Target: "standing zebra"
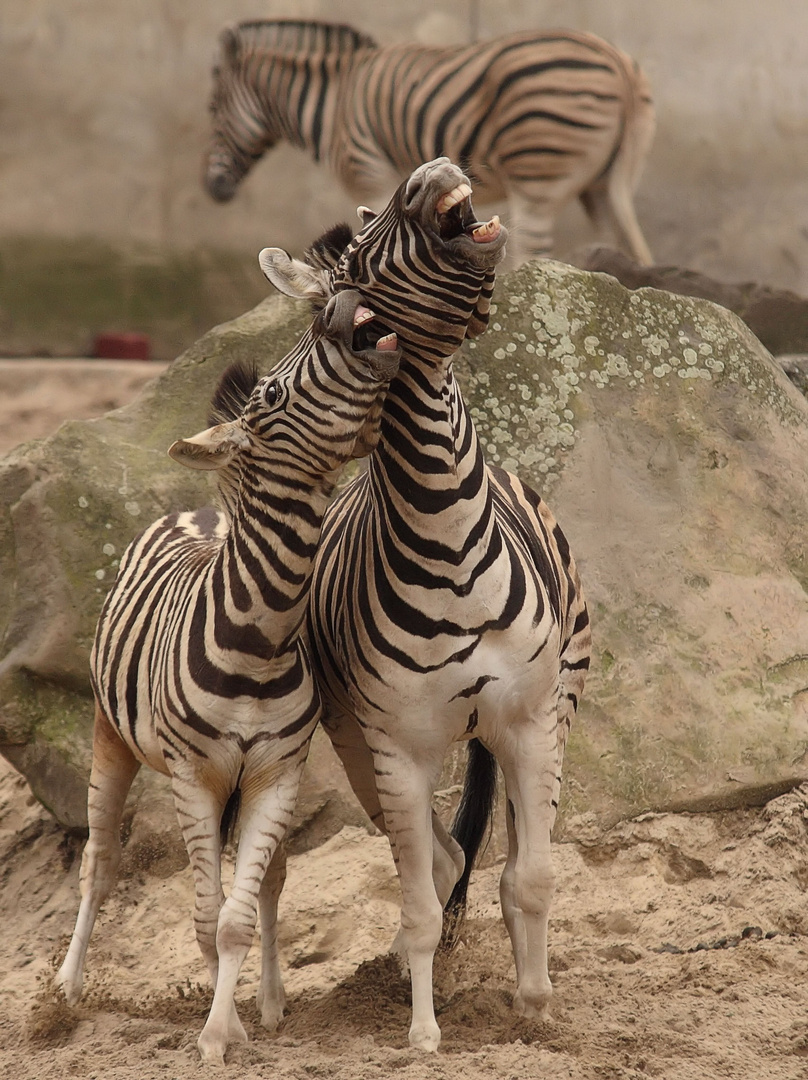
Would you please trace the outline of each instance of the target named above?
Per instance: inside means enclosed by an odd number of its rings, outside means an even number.
[[[589,665],[589,619],[578,575],[566,539],[542,499],[512,474],[484,463],[480,442],[453,375],[451,357],[467,333],[478,334],[485,326],[495,270],[506,237],[495,218],[485,226],[474,223],[468,181],[444,158],[417,169],[386,208],[350,242],[328,279],[319,264],[311,269],[273,248],[260,255],[267,277],[289,295],[325,301],[332,291],[354,286],[398,338],[403,359],[383,405],[380,440],[366,471],[327,511],[314,571],[309,621],[312,656],[324,693],[325,724],[357,795],[373,821],[389,835],[402,889],[401,929],[395,946],[410,962],[413,1008],[410,1043],[434,1051],[441,1040],[432,1001],[432,958],[441,934],[442,911],[457,881],[465,887],[464,853],[430,809],[447,748],[457,740],[472,740],[464,810],[474,818],[489,815],[494,790],[474,791],[478,777],[491,781],[492,753],[502,767],[507,790],[509,853],[501,879],[501,902],[516,961],[515,1009],[525,1016],[543,1016],[551,991],[547,968],[547,921],[553,886],[550,839],[559,795],[563,749]]]
[[[528,32],[463,47],[433,48],[409,44],[381,48],[370,38],[346,26],[311,22],[257,21],[222,30],[211,105],[213,132],[205,163],[205,183],[212,198],[223,202],[233,197],[239,182],[264,152],[283,139],[312,153],[316,161],[324,160],[351,194],[364,200],[385,197],[417,164],[446,154],[472,174],[480,201],[508,198],[511,228],[511,253],[517,264],[528,257],[551,254],[554,223],[564,206],[578,196],[599,232],[610,232],[644,265],[653,261],[635,216],[633,196],[654,135],[655,115],[645,74],[629,57],[595,35],[572,31]]]
[[[91,656],[91,676],[96,702],[93,760],[88,801],[90,832],[81,867],[81,903],[73,939],[56,979],[70,1005],[80,999],[84,959],[95,918],[114,881],[120,855],[119,827],[126,795],[141,763],[169,776],[195,883],[194,928],[216,992],[198,1044],[203,1060],[221,1063],[229,1041],[247,1041],[234,1004],[235,981],[253,938],[258,908],[262,921],[263,961],[258,1000],[264,1026],[275,1027],[283,1015],[284,995],[277,963],[276,909],[286,870],[281,842],[289,823],[310,739],[321,712],[320,697],[300,635],[323,514],[339,468],[357,452],[370,448],[378,422],[377,401],[400,360],[394,334],[379,338],[357,292],[345,291],[329,303],[293,350],[269,374],[256,382],[255,372],[236,365],[225,373],[213,403],[215,426],[170,447],[171,457],[195,469],[221,469],[226,515],[210,509],[166,515],[144,531],[127,549],[116,581],[103,607]],[[225,901],[220,875],[221,829],[238,811],[240,840],[231,894]]]

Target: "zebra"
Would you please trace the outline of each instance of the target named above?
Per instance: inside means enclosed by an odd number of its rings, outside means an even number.
[[[566,538],[542,498],[514,475],[485,463],[477,433],[453,374],[451,357],[467,334],[481,334],[488,319],[494,274],[507,234],[495,218],[481,226],[474,219],[468,178],[444,157],[417,169],[377,217],[362,209],[364,224],[328,274],[323,249],[310,267],[275,248],[258,256],[270,281],[287,294],[322,304],[343,288],[356,288],[399,342],[403,359],[384,399],[379,440],[365,471],[327,510],[314,569],[308,627],[312,657],[324,697],[324,725],[367,814],[389,837],[402,889],[401,927],[393,947],[409,963],[413,1004],[409,1043],[427,1050],[437,1050],[441,1034],[434,1015],[431,973],[445,906],[461,908],[475,850],[492,811],[497,759],[505,777],[509,850],[501,879],[501,903],[516,962],[515,1009],[527,1018],[545,1016],[552,989],[547,971],[547,921],[554,883],[549,840],[557,808],[566,738],[582,692],[589,663],[590,627],[581,581]],[[430,808],[448,746],[471,739],[466,787],[452,836]]]
[[[239,971],[252,941],[259,910],[262,928],[262,972],[257,1001],[264,1027],[275,1028],[283,1016],[285,998],[278,965],[276,929],[277,901],[286,874],[282,840],[289,823],[310,740],[321,713],[320,697],[301,632],[322,516],[342,464],[373,445],[378,418],[376,403],[400,361],[395,336],[380,332],[357,293],[348,289],[331,300],[289,354],[260,380],[254,367],[237,363],[225,372],[213,400],[213,425],[195,436],[174,442],[169,455],[190,468],[221,471],[225,511],[207,509],[170,513],[147,528],[128,547],[101,612],[90,660],[95,706],[93,759],[88,798],[89,836],[80,867],[81,902],[73,938],[55,981],[71,1006],[81,995],[85,955],[98,910],[113,886],[120,855],[119,827],[127,793],[141,763],[169,776],[194,879],[196,937],[212,979],[215,997],[197,1045],[204,1061],[222,1064],[228,1043],[248,1038],[235,1009],[234,992]],[[240,834],[232,888],[226,901],[221,884],[221,830],[238,815]]]
[[[210,104],[212,132],[203,167],[207,191],[217,202],[232,199],[241,180],[266,151],[282,140],[309,151],[317,162],[324,161],[352,196],[365,200],[383,199],[418,164],[446,154],[473,175],[478,202],[507,199],[512,229],[510,257],[517,266],[528,257],[551,255],[554,223],[566,204],[578,197],[600,236],[613,235],[639,263],[651,264],[652,257],[636,218],[633,196],[654,136],[655,113],[647,78],[634,60],[597,36],[576,31],[525,32],[467,46],[433,48],[409,43],[379,48],[373,39],[345,25],[281,20],[244,22],[222,30]]]

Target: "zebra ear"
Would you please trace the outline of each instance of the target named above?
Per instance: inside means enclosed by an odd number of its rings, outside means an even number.
[[[361,222],[363,228],[372,222],[378,215],[368,207],[363,205],[357,206],[357,214]]]
[[[299,260],[291,258],[290,254],[279,248],[264,248],[259,254],[259,264],[267,279],[282,293],[295,299],[325,302],[329,299],[330,293],[328,286],[328,273],[322,269],[318,270]]]
[[[234,421],[211,427],[187,439],[181,439],[174,442],[167,452],[173,459],[190,468],[209,471],[219,469],[229,464],[237,454],[249,444],[249,440],[239,421]]]

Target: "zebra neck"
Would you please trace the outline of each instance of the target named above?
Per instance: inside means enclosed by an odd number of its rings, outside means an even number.
[[[280,129],[279,135],[291,144],[312,153],[317,162],[330,154],[335,126],[335,118],[345,71],[351,62],[350,56],[329,56],[313,58],[305,55],[276,55],[271,58],[271,72],[268,80],[259,67],[255,90],[266,116],[268,126],[272,128],[277,124]],[[306,101],[288,91],[289,86],[304,86],[313,85],[319,88],[314,107],[304,108]]]
[[[270,660],[295,645],[307,601],[313,564],[324,513],[336,478],[336,473],[315,482],[294,478],[294,483],[268,484],[264,475],[255,487],[243,477],[236,509],[228,533],[211,569],[210,590],[216,615],[216,644],[221,648],[237,648],[264,660]]]
[[[369,468],[372,496],[381,510],[378,526],[396,534],[405,545],[429,554],[429,560],[446,563],[444,574],[461,582],[487,546],[496,527],[492,508],[488,474],[475,428],[448,363],[441,379],[426,376],[424,370],[409,364],[391,385],[383,413],[380,442],[371,459]]]

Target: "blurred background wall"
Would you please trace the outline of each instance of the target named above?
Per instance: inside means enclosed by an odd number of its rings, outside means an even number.
[[[226,22],[249,18],[317,18],[350,23],[381,42],[460,43],[528,28],[569,27],[594,31],[633,55],[649,74],[657,108],[658,132],[637,198],[638,217],[657,261],[688,266],[727,280],[754,280],[808,294],[808,6],[787,0],[409,0],[407,4],[357,0],[4,0],[0,24],[0,353],[82,353],[98,331],[119,329],[149,332],[157,356],[170,359],[208,327],[251,306],[270,290],[257,270],[256,253],[268,243],[299,253],[321,229],[355,211],[324,168],[315,166],[303,152],[279,146],[256,167],[231,205],[214,205],[202,190],[200,178],[208,127],[207,102],[218,31]],[[558,230],[559,256],[593,239],[580,209],[567,211]]]

